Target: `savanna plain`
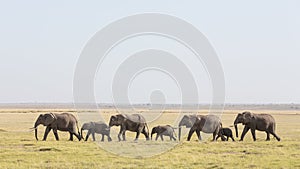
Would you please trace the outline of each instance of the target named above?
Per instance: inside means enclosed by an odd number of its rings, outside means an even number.
[[[39,142],[34,139],[34,132],[31,128],[39,114],[48,112],[59,113],[65,112],[72,113],[79,119],[79,128],[85,122],[102,120],[108,123],[110,116],[118,113],[113,109],[89,110],[83,110],[63,109],[59,108],[57,109],[0,109],[0,168],[300,168],[300,111],[294,110],[256,110],[251,112],[258,113],[268,113],[272,114],[276,121],[276,132],[281,138],[280,143],[271,135],[271,141],[265,141],[266,137],[266,133],[257,131],[257,141],[253,142],[250,130],[247,134],[243,142],[238,141],[239,139],[235,137],[236,141],[223,142],[219,140],[215,142],[211,142],[212,136],[201,133],[204,141],[198,142],[195,133],[190,142],[186,141],[188,129],[185,129],[185,134],[180,141],[170,141],[166,136],[164,141],[146,141],[142,133],[138,142],[134,142],[134,133],[126,132],[127,142],[117,142],[118,127],[113,127],[111,131],[112,142],[108,142],[106,138],[104,142],[100,142],[100,135],[96,135],[96,142],[91,141],[91,137],[87,142],[75,140],[68,141],[70,134],[58,131],[60,141],[56,141],[52,132],[50,132],[46,141],[41,141],[45,129],[42,125],[38,129]],[[176,127],[176,125],[182,116],[187,113],[196,113],[188,111],[180,112],[174,110],[156,111],[144,110],[143,113],[148,122],[149,129],[157,125],[169,124]],[[240,110],[225,110],[221,116],[223,127],[230,127],[234,133],[232,125],[237,113],[243,112]],[[208,114],[208,112],[203,110],[198,112],[200,114]],[[239,135],[242,131],[243,127],[240,123],[239,128]]]

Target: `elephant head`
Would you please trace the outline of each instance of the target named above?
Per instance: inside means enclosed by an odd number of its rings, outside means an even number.
[[[34,126],[35,130],[35,136],[36,140],[38,140],[37,133],[37,127],[41,124],[45,126],[49,126],[50,125],[57,120],[56,119],[56,118],[54,114],[52,113],[49,113],[45,114],[40,114],[40,115],[36,121]]]
[[[153,134],[158,133],[159,127],[158,125],[157,127],[153,127],[151,133],[151,141],[152,139]]]
[[[234,126],[236,131],[236,137],[238,137],[238,131],[237,124],[242,123],[244,125],[252,121],[250,120],[253,118],[253,114],[249,112],[242,112],[244,113],[239,113],[236,118],[234,122]]]
[[[110,127],[114,126],[118,126],[122,124],[123,123],[125,119],[124,115],[120,114],[112,116],[111,116],[109,124]]]
[[[181,132],[181,130],[182,126],[186,126],[187,128],[191,128],[194,124],[197,118],[197,116],[195,115],[184,115],[180,122],[179,123],[179,127],[178,138],[180,142]]]

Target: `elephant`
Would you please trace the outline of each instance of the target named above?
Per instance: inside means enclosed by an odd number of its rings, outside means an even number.
[[[126,142],[125,135],[126,130],[134,132],[136,132],[136,136],[135,141],[137,141],[140,134],[141,133],[145,135],[147,141],[148,139],[149,141],[149,129],[145,119],[142,115],[138,114],[130,114],[132,115],[124,114],[119,114],[111,116],[109,123],[109,125],[110,127],[115,126],[120,126],[120,130],[118,136],[118,140],[121,141],[121,136],[120,138],[121,134],[124,142],[125,140]]]
[[[90,134],[92,134],[93,141],[95,141],[95,133],[103,135],[101,141],[104,141],[104,136],[106,136],[108,137],[108,141],[112,141],[111,137],[110,136],[110,127],[108,125],[101,121],[97,122],[92,122],[84,123],[81,128],[81,135],[83,140],[83,130],[88,130],[88,132],[86,136],[85,141],[87,141],[89,137]]]
[[[270,134],[271,134],[279,141],[280,141],[280,137],[278,137],[275,133],[275,125],[276,127],[275,119],[269,114],[257,114],[246,111],[242,113],[240,113],[238,114],[234,122],[234,124],[236,132],[236,137],[238,137],[238,131],[237,124],[241,123],[244,125],[245,125],[241,136],[240,141],[243,141],[245,134],[249,131],[247,130],[251,129],[252,136],[254,141],[256,141],[256,137],[255,130],[261,131],[265,131],[267,135],[266,141],[269,141],[270,139]]]
[[[157,140],[160,135],[160,137],[163,142],[164,138],[163,140],[163,135],[171,137],[170,138],[170,140],[174,139],[172,140],[176,141],[176,134],[173,127],[169,125],[166,125],[162,126],[157,126],[152,128],[151,135],[151,141],[152,139],[153,134],[157,133],[155,141],[156,140]],[[175,138],[174,136],[175,134]]]
[[[67,113],[58,114],[54,113],[47,113],[45,114],[40,114],[36,121],[34,125],[35,132],[35,136],[36,140],[38,140],[37,133],[37,127],[41,124],[45,126],[46,126],[43,141],[46,141],[48,134],[51,130],[52,129],[56,140],[58,141],[59,139],[57,132],[58,130],[61,131],[68,131],[70,134],[70,141],[73,141],[73,135],[75,135],[78,139],[80,142],[81,138],[78,126],[78,122],[75,116],[71,114]]]
[[[213,141],[216,141],[216,136],[219,135],[224,141],[225,137],[224,136],[219,134],[219,130],[221,129],[222,125],[221,120],[218,116],[214,115],[184,115],[179,124],[179,141],[180,139],[181,131],[181,127],[184,126],[191,129],[190,130],[188,136],[187,141],[190,141],[191,137],[194,132],[196,132],[199,141],[202,140],[200,133],[200,131],[204,132],[205,133],[213,133]]]
[[[227,136],[226,141],[228,141],[230,137],[232,140],[233,141],[235,141],[233,137],[232,130],[229,128],[222,128],[219,130],[219,134],[216,139],[217,141],[218,139],[220,136],[220,135]],[[222,141],[225,141],[223,138]]]
[[[186,128],[191,128],[194,124],[197,118],[202,116],[200,115],[184,115],[184,116],[181,120],[179,124],[178,133],[178,139],[180,142],[181,134],[181,130],[182,126],[186,126]]]

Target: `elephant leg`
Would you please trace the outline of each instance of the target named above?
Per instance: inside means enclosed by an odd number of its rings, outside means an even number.
[[[172,135],[173,140],[176,141],[176,138]]]
[[[233,137],[233,135],[229,136],[231,137],[232,141],[235,141]]]
[[[86,136],[85,141],[87,141],[89,137],[89,136],[91,133],[91,131],[89,129],[88,132]]]
[[[122,128],[121,128],[118,135],[118,140],[121,141],[121,137],[119,136],[121,136],[123,132]],[[124,139],[124,138],[123,137],[123,139]]]
[[[92,136],[94,142],[95,140],[95,132],[92,132]]]
[[[267,136],[266,141],[270,141],[270,134],[267,130],[266,132]]]
[[[196,131],[192,128],[191,128],[188,135],[187,141],[190,141],[192,134]]]
[[[278,141],[282,140],[280,138],[280,137],[277,136],[274,131],[270,131],[270,132],[277,140]]]
[[[216,138],[216,142],[220,136],[218,135]]]
[[[242,133],[240,141],[243,141],[245,135],[248,131],[250,128],[246,126],[245,126]]]
[[[212,141],[216,141],[216,137],[217,133],[215,132],[213,132],[213,137]]]
[[[144,135],[147,141],[148,139],[149,141],[149,133],[146,131],[145,126],[142,132]]]
[[[104,134],[102,134],[101,142],[104,142]]]
[[[80,142],[81,138],[81,136],[78,132],[78,135],[77,133],[73,133],[77,138]]]
[[[75,135],[80,142],[81,138],[80,134],[75,133],[77,132],[72,132],[71,130],[70,135],[70,141],[73,141],[73,135]]]
[[[156,142],[159,136],[159,134],[157,134],[155,140]]]
[[[51,127],[47,126],[45,130],[43,141],[46,141],[49,131],[50,133]]]
[[[121,135],[119,132],[118,136],[118,140],[121,141],[120,135]]]
[[[137,131],[136,133],[136,137],[134,141],[137,141],[140,134],[140,131]]]
[[[59,141],[58,132],[57,134],[57,129],[53,129],[53,132],[56,140]]]
[[[202,139],[200,132],[200,130],[196,130],[196,133],[199,141],[203,140]]]
[[[122,134],[123,141],[126,141],[125,133],[126,131],[125,129]]]
[[[255,129],[251,128],[251,133],[254,141],[256,141],[256,138]]]
[[[227,139],[221,134],[220,134],[219,130],[221,129],[218,128],[217,127],[213,133],[213,137],[212,141],[216,141],[216,136],[220,136],[222,139],[223,140]]]
[[[228,135],[226,141],[229,141],[229,137]]]
[[[69,141],[73,141],[73,136],[72,132],[69,132],[70,136]]]
[[[164,141],[163,136],[164,135],[160,135],[161,140]]]
[[[107,135],[109,143],[111,140],[112,142],[112,140],[109,134]]]

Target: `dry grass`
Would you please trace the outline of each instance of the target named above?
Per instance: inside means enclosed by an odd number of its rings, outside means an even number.
[[[127,132],[128,141],[124,142],[118,142],[116,136],[118,129],[116,126],[112,130],[113,142],[95,143],[91,141],[85,142],[74,141],[74,142],[67,141],[68,137],[67,133],[59,132],[61,141],[55,141],[52,133],[50,133],[46,142],[40,141],[35,141],[33,131],[29,130],[41,110],[36,110],[18,110],[22,113],[3,111],[0,114],[0,168],[109,168],[242,168],[300,168],[300,113],[296,111],[262,111],[272,113],[277,122],[277,133],[282,138],[282,142],[278,142],[273,138],[268,142],[264,141],[266,137],[265,133],[261,132],[257,132],[257,141],[253,143],[250,132],[247,134],[244,142],[210,142],[211,135],[205,135],[206,140],[202,142],[196,141],[196,137],[193,137],[191,142],[184,141],[178,142],[144,141],[142,134],[138,143],[133,142],[134,133]],[[181,116],[177,113],[171,110],[162,113],[148,112],[143,113],[146,119],[150,120],[149,125],[150,129],[157,124],[167,124],[176,125]],[[81,123],[88,121],[97,121],[102,117],[107,122],[110,116],[116,113],[115,110],[103,110],[103,113],[82,110],[80,113],[75,113],[78,117]],[[222,117],[223,125],[227,127],[231,125],[238,111],[230,110],[226,110]],[[52,110],[52,112],[74,112],[74,110]],[[39,127],[39,137],[41,140],[43,133],[43,127]],[[123,155],[123,156],[108,152],[110,151],[117,152]],[[201,114],[206,114],[206,111],[201,111]],[[240,133],[242,130],[242,126],[240,126]],[[99,140],[99,136],[95,139]]]

